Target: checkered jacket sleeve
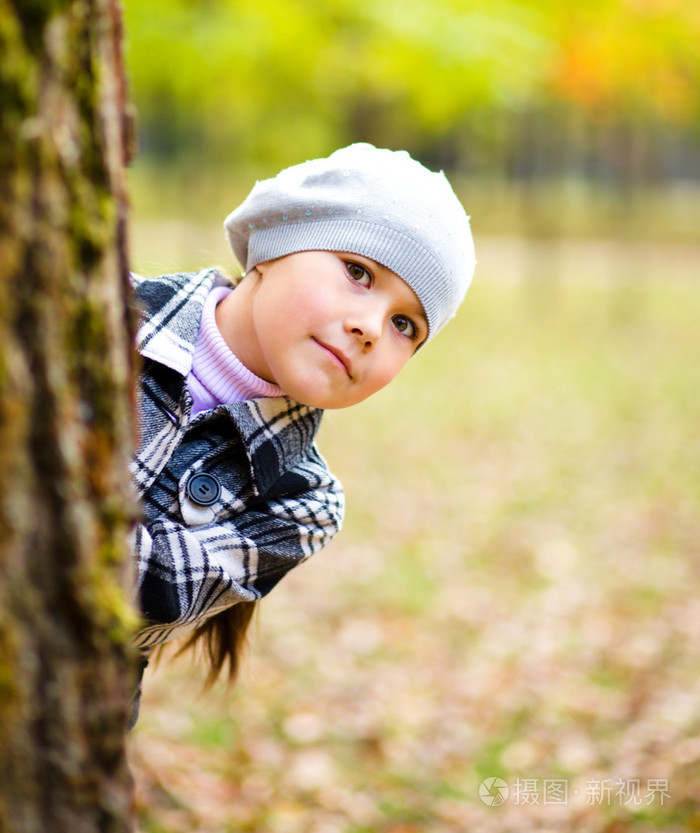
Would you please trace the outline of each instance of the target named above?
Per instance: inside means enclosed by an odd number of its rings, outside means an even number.
[[[343,512],[343,495],[338,483],[322,466],[310,461],[285,474],[264,499],[255,500],[243,509],[225,495],[216,517],[208,523],[189,525],[166,513],[138,526],[133,533],[133,548],[138,568],[140,605],[148,624],[139,632],[139,647],[148,647],[184,634],[207,618],[241,601],[254,601],[267,594],[287,572],[324,547],[339,530]],[[207,509],[189,506],[189,512],[205,514]]]

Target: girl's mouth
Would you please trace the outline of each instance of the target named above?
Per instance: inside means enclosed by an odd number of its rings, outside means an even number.
[[[352,366],[350,361],[346,355],[341,351],[315,338],[313,340],[330,355],[335,364],[342,368],[350,379],[352,379]]]

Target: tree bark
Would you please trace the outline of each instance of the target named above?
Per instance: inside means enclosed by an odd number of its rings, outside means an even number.
[[[80,833],[131,830],[131,786],[124,751],[123,730],[133,678],[127,641],[135,618],[128,601],[125,539],[134,513],[127,472],[133,432],[131,413],[131,335],[126,308],[125,203],[122,171],[126,151],[125,90],[121,60],[121,22],[118,0],[0,0],[0,829],[1,833]]]

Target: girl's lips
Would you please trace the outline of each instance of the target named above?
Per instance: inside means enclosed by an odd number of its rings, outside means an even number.
[[[336,363],[344,369],[348,377],[352,379],[352,367],[350,361],[343,352],[315,338],[313,339],[328,353],[332,356]]]

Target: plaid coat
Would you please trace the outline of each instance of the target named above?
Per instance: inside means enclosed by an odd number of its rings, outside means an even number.
[[[188,633],[207,618],[241,601],[256,600],[268,593],[287,572],[327,544],[340,528],[344,506],[342,487],[330,473],[314,442],[322,412],[281,396],[217,406],[190,419],[192,400],[185,382],[191,367],[204,301],[211,288],[226,281],[218,272],[211,270],[198,273],[168,275],[146,280],[133,275],[136,300],[142,314],[135,344],[144,361],[136,400],[140,439],[132,465],[133,481],[141,500],[143,519],[131,536],[138,576],[139,603],[147,623],[138,634],[137,643],[142,650]]]

